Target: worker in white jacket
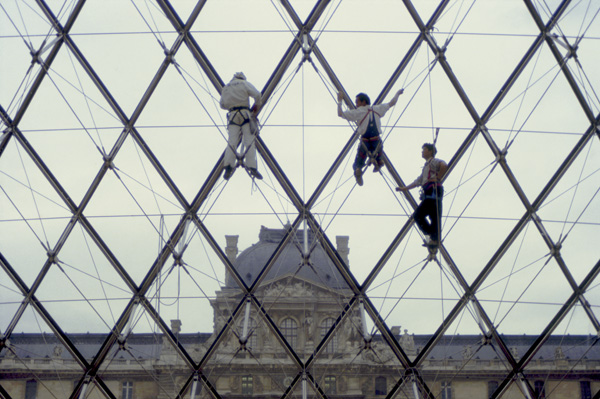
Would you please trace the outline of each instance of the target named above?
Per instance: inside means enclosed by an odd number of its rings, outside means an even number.
[[[221,94],[220,105],[222,109],[228,110],[227,119],[229,137],[224,159],[224,179],[228,180],[233,174],[237,165],[237,159],[243,160],[245,155],[245,166],[253,178],[262,179],[262,175],[257,170],[256,150],[254,142],[259,129],[251,129],[251,119],[255,118],[262,104],[261,94],[252,84],[247,81],[243,72],[238,72],[234,74],[233,78],[223,89]],[[241,142],[243,143],[244,152],[240,155],[237,154],[237,149]],[[249,109],[249,99],[251,96],[254,100],[254,105]]]

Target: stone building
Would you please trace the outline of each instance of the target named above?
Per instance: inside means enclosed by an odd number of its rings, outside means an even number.
[[[239,398],[322,397],[353,399],[398,398],[489,398],[508,373],[508,366],[493,345],[479,335],[444,335],[422,363],[419,371],[427,389],[400,362],[382,336],[367,329],[360,300],[347,307],[353,294],[320,245],[306,246],[301,232],[283,248],[278,247],[286,230],[262,228],[258,243],[238,254],[237,237],[227,237],[227,255],[238,273],[238,277],[227,274],[225,284],[212,299],[214,330],[206,333],[187,333],[180,320],[171,320],[171,331],[188,359],[161,334],[133,334],[121,341],[96,372],[102,383],[87,384],[76,361],[69,355],[55,336],[48,334],[13,334],[0,354],[0,394],[12,399],[35,399],[81,397],[92,399],[110,397],[121,399],[174,399],[180,392],[187,398]],[[526,381],[540,397],[563,399],[589,399],[600,396],[600,350],[589,343],[598,339],[591,336],[558,336],[552,335],[527,369]],[[430,336],[413,334],[396,326],[391,328],[392,335],[409,358],[414,359],[428,343]],[[102,334],[80,334],[72,336],[75,344],[90,361],[106,337]],[[530,348],[537,336],[501,336],[517,359]],[[526,397],[518,376],[501,398],[514,399]],[[346,237],[338,237],[336,249],[347,265],[348,242]],[[258,301],[253,301],[240,289],[236,278],[241,278]],[[264,274],[262,268],[278,249],[281,253]],[[190,362],[201,364],[199,372],[190,367]],[[309,233],[308,242],[316,242]]]

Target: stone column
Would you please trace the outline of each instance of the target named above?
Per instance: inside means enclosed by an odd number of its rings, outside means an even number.
[[[348,256],[350,251],[348,246],[349,240],[349,236],[336,236],[336,242],[337,250],[341,257],[349,268],[349,260]]]
[[[238,252],[238,246],[237,248],[239,236],[237,235],[227,235],[225,236],[226,240],[226,249],[225,247],[226,254],[231,263],[234,263],[236,259]]]

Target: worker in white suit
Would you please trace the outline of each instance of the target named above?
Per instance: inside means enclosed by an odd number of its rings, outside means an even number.
[[[227,126],[229,137],[224,159],[224,172],[223,176],[226,181],[232,176],[238,164],[238,157],[242,165],[242,161],[253,178],[262,179],[262,175],[258,172],[257,167],[255,140],[258,133],[256,120],[256,116],[262,104],[261,94],[251,83],[247,81],[243,72],[238,72],[234,74],[233,78],[223,89],[221,95],[220,104],[221,108],[228,111],[227,118],[228,125]],[[242,142],[244,150],[240,156],[237,152],[237,149]],[[249,100],[251,96],[254,100],[254,104],[250,109],[249,105]],[[254,129],[250,127],[254,125]]]

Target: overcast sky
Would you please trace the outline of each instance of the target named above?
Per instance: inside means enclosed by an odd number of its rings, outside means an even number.
[[[421,144],[437,140],[438,156],[454,166],[445,183],[443,244],[469,285],[473,282],[527,210],[483,135],[479,134],[459,159],[455,154],[476,124],[431,49],[422,44],[383,102],[401,87],[406,91],[382,120],[385,151],[395,169],[408,184],[421,172]],[[69,49],[63,44],[17,127],[76,205],[81,203],[124,128],[121,122]],[[485,126],[498,149],[507,149],[506,161],[528,202],[532,204],[591,124],[547,44],[542,44]],[[135,123],[136,129],[188,202],[192,201],[217,163],[226,145],[225,113],[218,107],[219,93],[183,44]],[[355,128],[336,116],[336,90],[315,56],[303,63],[299,52],[261,112],[261,137],[302,199],[308,200],[352,134]],[[182,216],[182,207],[132,138],[127,138],[84,211],[85,216],[138,285]],[[87,1],[70,32],[73,40],[128,119],[134,113],[162,62],[178,36],[157,5],[142,1]],[[484,1],[451,1],[431,33],[440,47],[447,43],[446,59],[477,114],[483,114],[540,32],[522,0]],[[310,34],[352,100],[358,92],[367,92],[374,102],[418,36],[418,29],[401,1],[332,1]],[[0,252],[29,287],[35,280],[51,249],[57,244],[72,214],[20,143],[13,136],[0,156]],[[208,1],[190,32],[224,83],[240,70],[262,91],[298,31],[280,2]],[[352,175],[353,147],[311,210],[333,244],[337,235],[350,236],[350,269],[361,284],[413,212],[408,202],[394,191],[395,183],[386,169],[379,175],[366,171],[364,187],[356,186]],[[475,294],[501,333],[540,333],[573,291],[535,224],[528,223]],[[109,331],[132,294],[87,233],[77,223],[58,256],[60,266],[52,266],[35,294],[67,332]],[[419,232],[413,227],[367,291],[387,324],[425,335],[434,332],[463,293],[444,259],[428,263]],[[588,141],[537,212],[552,242],[562,242],[561,255],[578,285],[600,258],[597,238],[600,231],[600,150],[597,136]],[[198,214],[223,250],[226,235],[239,235],[239,251],[257,242],[260,226],[279,228],[296,219],[298,212],[259,155],[259,169],[266,179],[255,184],[240,168],[228,183],[220,179]],[[208,301],[224,283],[224,267],[198,230],[189,228],[184,258],[189,274],[169,260],[163,270],[160,310],[164,320],[183,319],[183,332],[212,332],[212,313]],[[37,51],[57,37],[34,1],[3,1],[0,10],[0,104],[12,120],[19,112],[41,68],[31,60],[29,44]],[[578,44],[577,57],[565,62],[594,117],[599,113],[600,43],[599,5],[591,0],[573,2],[555,28],[557,48],[565,56],[564,40]],[[0,268],[0,331],[8,326],[22,299],[19,289]],[[555,332],[577,334],[597,333],[580,306],[575,308]],[[50,331],[29,307],[14,332]],[[481,333],[470,312],[464,311],[448,332]],[[72,11],[72,2],[47,1],[63,25]],[[414,4],[425,23],[437,6],[437,1],[419,1]],[[559,1],[534,2],[545,23],[558,5]],[[600,290],[595,282],[585,295],[599,318]],[[302,22],[311,13],[313,1],[292,2]],[[184,22],[194,7],[190,1],[171,1]],[[154,331],[154,327],[140,311],[136,332]],[[156,283],[147,296],[156,295]],[[410,192],[418,201],[418,189]]]

